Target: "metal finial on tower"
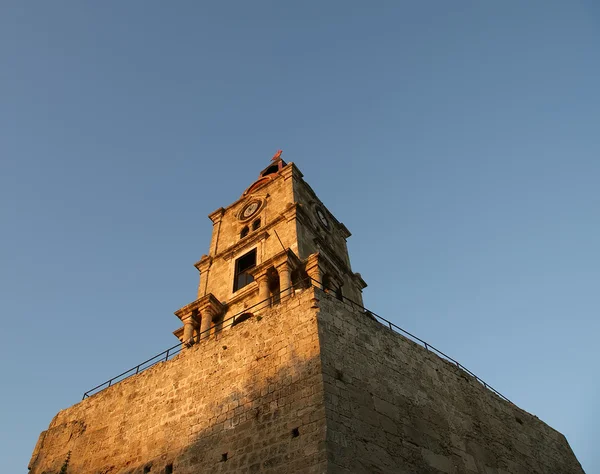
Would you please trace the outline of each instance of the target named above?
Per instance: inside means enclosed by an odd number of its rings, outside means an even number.
[[[281,158],[282,150],[278,150],[274,156],[272,157],[271,161],[275,161]]]

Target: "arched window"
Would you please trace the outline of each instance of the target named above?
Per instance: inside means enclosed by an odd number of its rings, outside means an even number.
[[[240,234],[240,238],[243,238],[248,235],[249,231],[249,228],[250,227],[246,226],[241,230]]]
[[[260,228],[261,224],[261,219],[259,218],[252,223],[252,230],[254,231]]]

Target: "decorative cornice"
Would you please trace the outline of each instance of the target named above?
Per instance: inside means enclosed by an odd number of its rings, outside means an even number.
[[[328,245],[319,238],[314,238],[326,244],[320,247],[320,251],[312,254],[304,260],[307,269],[311,266],[318,265],[327,272],[328,269],[330,273],[343,273],[349,276],[359,286],[363,289],[367,287],[367,283],[361,277],[360,273],[354,273],[338,256],[333,253]]]
[[[260,232],[253,233],[239,241],[237,243],[218,254],[213,257],[215,259],[222,257],[223,259],[228,260],[241,249],[245,247],[249,247],[258,242],[262,240],[265,240],[271,236],[266,230],[271,226],[268,226]]]
[[[349,238],[352,234],[351,233],[343,223],[339,222],[338,223],[339,227],[343,237],[345,239]]]
[[[199,312],[201,316],[204,314],[210,314],[211,318],[226,310],[226,306],[217,299],[212,293],[209,293],[181,308],[174,313],[182,322],[193,314],[194,311]]]
[[[222,207],[209,214],[208,216],[214,224],[221,220],[221,219],[225,212],[225,209]]]
[[[357,272],[353,274],[355,281],[359,285],[361,290],[367,287],[368,286],[364,279],[362,277],[360,273]]]
[[[207,255],[203,255],[199,261],[194,264],[194,265],[198,270],[201,273],[203,273],[211,266],[213,258]]]
[[[277,254],[248,271],[256,280],[263,276],[269,268],[274,267],[276,268],[287,263],[292,270],[302,265],[302,263],[293,251],[288,248]]]

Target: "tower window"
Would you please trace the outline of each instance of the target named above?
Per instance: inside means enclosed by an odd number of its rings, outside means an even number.
[[[234,292],[240,289],[254,281],[254,277],[247,272],[256,266],[256,249],[253,250],[244,255],[236,260],[235,267],[234,286],[233,290]]]
[[[260,228],[261,224],[261,222],[260,218],[258,219],[256,219],[252,224],[252,230],[254,231]]]
[[[249,228],[250,227],[246,226],[241,230],[240,234],[240,238],[243,238],[248,235],[249,231]]]

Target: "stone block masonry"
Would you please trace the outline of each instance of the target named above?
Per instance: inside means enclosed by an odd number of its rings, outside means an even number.
[[[59,413],[41,435],[30,463],[31,474],[57,474],[70,450],[69,474],[121,474],[166,473],[185,474],[211,472],[295,472],[326,473],[324,395],[320,361],[316,310],[313,303],[314,293],[309,289],[270,309],[185,350],[174,359],[159,364],[138,375],[123,381]]]
[[[182,474],[224,472],[451,474],[576,474],[584,473],[564,437],[535,417],[493,394],[465,372],[367,316],[364,312],[318,289],[308,288],[239,324],[214,334],[176,356],[60,412],[40,437],[30,463],[31,474],[57,474],[70,451],[69,474]]]
[[[533,416],[494,394],[461,369],[367,316],[363,313],[327,295],[320,298],[319,331],[325,398],[329,472],[364,473],[531,474],[535,473],[556,474],[584,473],[563,435]]]

